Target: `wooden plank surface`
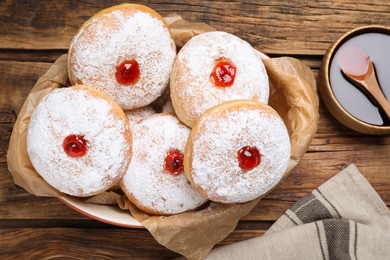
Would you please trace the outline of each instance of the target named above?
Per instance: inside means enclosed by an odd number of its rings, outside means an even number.
[[[100,9],[123,2],[119,1],[72,0],[68,1],[42,1],[4,0],[0,5],[0,126],[0,259],[12,259],[63,257],[83,258],[87,256],[94,258],[109,259],[115,257],[142,259],[156,259],[177,257],[175,253],[158,244],[146,230],[118,228],[88,218],[65,206],[54,198],[35,197],[14,184],[6,163],[6,155],[10,135],[17,116],[26,97],[36,81],[58,57],[67,52],[69,43],[81,24]],[[134,1],[149,6],[164,15],[177,13],[190,21],[205,22],[218,29],[235,34],[273,57],[288,55],[298,58],[310,67],[317,79],[322,57],[330,44],[348,30],[365,25],[378,24],[390,27],[390,2],[386,0],[365,1],[359,0],[316,1],[273,1],[186,1]],[[374,137],[357,133],[346,128],[334,119],[320,101],[320,119],[317,133],[311,145],[299,164],[279,186],[256,206],[254,210],[240,222],[236,230],[217,246],[225,245],[260,235],[293,203],[316,188],[350,163],[355,163],[384,201],[390,208],[390,135]]]
[[[158,1],[133,1],[131,2],[146,4],[163,15],[177,13],[191,21],[205,22],[218,29],[233,33],[248,41],[259,49],[271,54],[289,54],[322,55],[332,42],[347,31],[360,26],[374,24],[390,26],[390,2],[385,0],[379,1],[348,0],[332,1],[303,1],[299,0],[283,1],[254,1],[174,1],[170,3]],[[72,38],[82,23],[88,18],[101,9],[124,2],[122,1],[80,1],[76,0],[66,1],[39,1],[5,0],[0,7],[0,48],[11,49],[67,49]]]
[[[43,259],[55,257],[58,258],[68,258],[84,259],[88,258],[99,259],[161,259],[163,254],[164,259],[178,257],[179,255],[158,244],[147,230],[115,229],[92,229],[58,228],[23,228],[19,229],[6,229],[0,230],[0,245],[4,246],[2,257],[13,259]],[[264,231],[248,230],[250,231],[235,230],[222,242],[216,245],[217,247],[248,239],[262,235]],[[113,246],[118,239],[123,242],[122,247]]]

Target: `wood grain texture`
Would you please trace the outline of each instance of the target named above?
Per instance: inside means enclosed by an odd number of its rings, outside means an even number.
[[[365,25],[378,24],[390,27],[390,1],[384,0],[367,2],[362,0],[316,1],[287,0],[259,1],[242,1],[171,1],[170,3],[158,1],[131,1],[135,3],[146,4],[164,16],[173,13],[178,13],[186,19],[192,21],[205,22],[218,29],[232,33],[248,41],[257,48],[271,54],[302,54],[309,55],[318,54],[322,55],[332,42],[349,30]],[[84,21],[103,8],[122,3],[124,1],[95,1],[91,0],[83,1],[78,0],[62,1],[39,1],[5,0],[0,7],[0,49],[67,49],[73,36]]]
[[[0,230],[0,254],[3,259],[50,259],[54,258],[91,259],[110,259],[115,258],[130,259],[134,258],[145,259],[159,259],[162,255],[166,258],[172,258],[179,255],[170,251],[156,242],[147,230],[121,229],[93,229],[53,228],[25,228],[23,229],[6,229]]]
[[[54,198],[37,197],[28,193],[14,184],[6,163],[6,154],[12,129],[23,102],[37,80],[59,56],[66,53],[71,39],[83,22],[99,10],[123,2],[118,0],[108,1],[85,0],[49,1],[2,0],[0,6],[0,214],[0,259],[47,259],[51,258],[100,259],[125,258],[138,259],[169,259],[179,255],[158,244],[147,230],[119,228],[90,219],[69,208]],[[147,5],[164,15],[177,13],[190,21],[205,22],[218,29],[232,33],[248,41],[254,46],[273,57],[288,55],[298,58],[311,68],[317,79],[322,57],[332,42],[349,30],[365,25],[378,24],[390,27],[390,1],[384,0],[368,1],[364,0],[310,1],[305,0],[237,1],[131,1]],[[320,102],[320,120],[315,138],[300,163],[280,185],[257,205],[251,213],[240,221],[236,229],[217,246],[225,245],[262,235],[269,227],[293,203],[309,193],[351,163],[355,163],[390,209],[390,136],[370,136],[357,133],[343,126],[330,115],[322,102]]]
[[[135,229],[112,229],[108,228],[104,229],[70,228],[17,228],[13,229],[4,229],[0,230],[0,255],[5,259],[49,259],[53,258],[100,259],[169,259],[180,256],[179,255],[158,244],[148,231]],[[256,237],[264,234],[265,230],[255,230],[252,226],[250,230],[243,230],[237,229],[216,246],[217,247],[226,245]]]
[[[17,115],[26,98],[28,94],[36,82],[47,70],[51,65],[51,63],[44,63],[36,62],[32,63],[28,62],[4,61],[0,61],[0,70],[2,73],[2,77],[0,77],[0,108],[3,114],[9,111],[14,111]]]

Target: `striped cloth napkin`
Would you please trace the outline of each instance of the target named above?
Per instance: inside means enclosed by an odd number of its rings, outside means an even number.
[[[263,236],[212,250],[205,259],[279,259],[322,259],[326,260],[341,259],[390,259],[390,211],[369,183],[361,174],[356,166],[352,164],[305,197],[297,202],[281,216]]]

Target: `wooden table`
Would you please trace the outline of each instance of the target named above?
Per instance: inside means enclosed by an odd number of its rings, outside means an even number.
[[[63,257],[86,258],[170,258],[178,255],[157,243],[146,230],[121,228],[104,224],[88,218],[65,206],[54,198],[35,197],[14,184],[7,167],[6,156],[10,136],[15,120],[28,93],[36,81],[58,57],[66,52],[73,35],[86,19],[101,9],[123,1],[72,0],[68,1],[37,1],[5,0],[0,2],[0,211],[0,258],[8,257],[14,259]],[[291,56],[300,59],[310,67],[317,78],[322,57],[332,42],[348,30],[365,25],[377,24],[390,26],[390,4],[388,0],[365,1],[361,0],[309,1],[290,0],[286,1],[228,1],[163,1],[136,1],[151,7],[163,15],[178,13],[187,20],[205,22],[218,29],[232,33],[246,40],[272,57]],[[310,147],[300,163],[280,186],[259,203],[251,213],[240,221],[237,227],[218,247],[261,235],[294,202],[316,188],[350,163],[355,163],[385,202],[390,207],[390,136],[368,136],[349,130],[334,119],[321,102],[318,130]]]

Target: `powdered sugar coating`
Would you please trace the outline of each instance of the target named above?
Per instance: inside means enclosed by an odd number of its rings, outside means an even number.
[[[91,85],[111,97],[124,109],[132,109],[145,106],[149,104],[161,95],[168,83],[171,70],[176,53],[176,48],[169,31],[161,20],[144,11],[123,7],[88,20],[72,42],[69,53],[69,68],[70,80],[75,83]],[[118,83],[115,76],[117,66],[123,62],[134,58],[139,63],[140,77],[137,83],[127,86]]]
[[[168,98],[168,99],[162,108],[162,112],[167,113],[171,113],[175,114],[175,113],[172,102],[170,98]]]
[[[144,119],[156,114],[156,111],[150,106],[146,106],[144,107],[132,110],[125,111],[126,115],[130,122],[132,126],[134,126],[139,122]]]
[[[253,48],[246,42],[235,36],[224,32],[207,32],[191,38],[181,50],[178,54],[172,71],[170,84],[171,96],[175,110],[181,120],[188,125],[192,126],[195,120],[207,109],[223,102],[232,100],[243,99],[249,99],[264,103],[268,103],[269,91],[269,84],[268,77],[263,64]],[[231,61],[236,67],[236,74],[234,84],[230,87],[222,88],[214,86],[210,79],[210,75],[215,65],[215,61],[221,58],[225,58]]]
[[[190,130],[185,126],[173,115],[161,113],[143,120],[138,124],[133,134],[134,140],[133,153],[133,157],[125,175],[122,179],[121,185],[125,192],[131,200],[143,210],[152,214],[162,214],[166,215],[179,213],[197,208],[206,201],[195,191],[187,180],[184,173],[175,176],[165,171],[164,162],[170,148],[177,149],[183,152]]]
[[[283,176],[287,168],[290,155],[290,143],[287,130],[282,120],[274,110],[266,105],[262,108],[243,105],[226,108],[222,106],[211,113],[207,113],[200,118],[197,127],[192,130],[192,151],[191,174],[194,185],[202,191],[211,200],[224,203],[246,202],[259,197],[275,186]],[[261,154],[261,163],[252,170],[245,171],[240,168],[238,162],[237,153],[243,146],[255,146]]]
[[[61,192],[71,195],[84,197],[96,194],[109,188],[123,176],[131,156],[131,141],[127,137],[126,133],[131,134],[128,122],[123,113],[123,118],[114,115],[111,102],[92,94],[88,89],[82,88],[76,91],[72,88],[64,88],[52,91],[41,101],[32,115],[28,128],[27,139],[27,149],[31,162],[36,170],[48,183]],[[73,158],[64,153],[63,142],[66,137],[73,134],[84,136],[88,143],[87,153],[83,157]]]

